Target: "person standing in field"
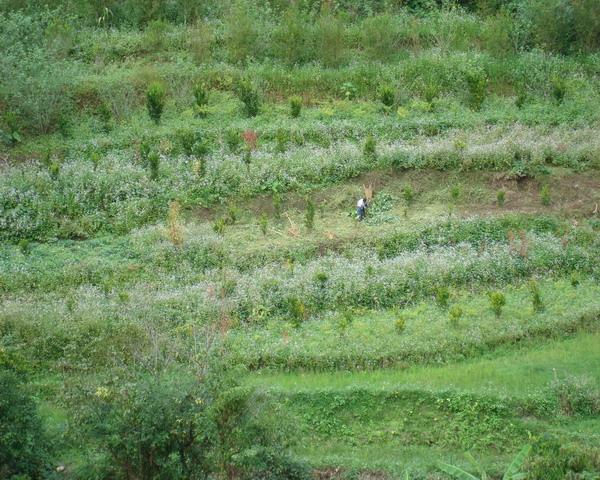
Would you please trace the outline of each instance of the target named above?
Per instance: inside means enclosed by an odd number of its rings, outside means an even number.
[[[367,197],[363,197],[358,200],[357,205],[357,218],[360,222],[361,221],[363,220],[366,214],[366,210],[368,207]]]

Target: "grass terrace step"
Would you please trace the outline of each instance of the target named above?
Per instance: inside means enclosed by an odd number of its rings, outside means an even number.
[[[280,322],[272,322],[262,327],[234,330],[230,333],[228,350],[232,363],[241,362],[251,369],[270,368],[286,370],[351,370],[374,369],[395,365],[403,366],[424,363],[439,363],[476,356],[497,347],[536,337],[555,337],[584,328],[597,329],[600,325],[600,288],[595,281],[589,280],[575,287],[567,280],[541,282],[540,287],[545,309],[537,313],[533,311],[528,286],[514,286],[503,289],[507,302],[499,318],[492,312],[488,296],[484,293],[456,292],[451,295],[450,306],[459,306],[464,313],[455,325],[451,322],[448,310],[440,307],[434,302],[424,302],[404,310],[353,315],[353,319],[349,322],[341,315],[305,322],[298,329]],[[402,331],[398,331],[397,322],[400,317],[405,322]]]

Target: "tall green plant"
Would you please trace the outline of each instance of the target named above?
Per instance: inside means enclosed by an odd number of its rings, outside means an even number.
[[[163,85],[158,82],[152,82],[150,85],[146,93],[146,104],[149,116],[157,124],[159,124],[164,109],[165,99],[165,90]]]
[[[444,472],[459,480],[488,480],[488,476],[480,464],[474,459],[472,455],[466,454],[469,460],[476,465],[479,477],[464,470],[457,466],[440,462],[437,467]],[[507,468],[501,480],[521,480],[526,478],[526,474],[521,471],[524,463],[531,449],[531,445],[526,445],[517,453]]]

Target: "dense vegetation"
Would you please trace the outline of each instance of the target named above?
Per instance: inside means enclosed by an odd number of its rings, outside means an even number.
[[[600,4],[595,0],[306,0],[172,1],[0,0],[0,97],[0,477],[11,479],[224,479],[393,478],[444,479],[460,470],[484,469],[495,479],[507,471],[528,479],[593,479],[600,475],[600,216]],[[354,204],[371,187],[375,190],[365,222],[356,222]]]

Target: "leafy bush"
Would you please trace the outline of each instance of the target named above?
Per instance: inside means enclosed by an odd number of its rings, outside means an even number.
[[[413,202],[415,197],[415,193],[411,185],[407,184],[407,185],[403,186],[401,192],[403,198],[407,206],[411,206]]]
[[[506,303],[506,299],[503,293],[499,291],[493,291],[488,293],[491,308],[497,317],[501,316],[502,309]]]
[[[505,191],[503,190],[498,190],[496,196],[497,204],[500,208],[501,207],[504,205],[505,201]]]
[[[435,300],[439,307],[443,308],[447,308],[449,299],[450,297],[450,293],[448,288],[444,286],[437,286],[434,291]]]
[[[540,200],[543,206],[549,206],[551,202],[551,199],[550,188],[548,184],[544,184],[540,190]]]
[[[469,105],[471,109],[476,111],[480,110],[485,99],[488,80],[484,72],[476,70],[467,71],[466,78],[469,94]]]
[[[156,180],[158,179],[160,172],[160,155],[156,150],[152,150],[148,155],[148,165],[150,169],[150,175],[151,179]]]
[[[450,321],[453,325],[457,325],[460,319],[463,315],[463,310],[460,306],[456,305],[453,305],[449,310],[449,317]]]
[[[394,327],[397,333],[401,333],[405,330],[406,324],[406,317],[404,316],[399,316],[394,322]]]
[[[533,279],[528,282],[528,286],[531,297],[532,305],[535,312],[543,311],[544,305],[541,296],[541,292],[540,292],[538,283]]]
[[[195,101],[194,109],[197,116],[202,118],[206,117],[207,113],[208,97],[208,92],[205,84],[201,83],[196,83],[193,88],[193,90]]]
[[[290,99],[290,114],[292,118],[296,118],[300,116],[302,105],[302,101],[301,97],[297,96],[292,96]]]
[[[260,97],[258,91],[249,80],[241,80],[237,86],[237,95],[242,102],[244,107],[244,112],[247,117],[253,117],[259,114],[260,106]]]
[[[379,95],[380,100],[384,106],[390,108],[394,106],[395,100],[395,90],[392,86],[388,85],[384,85],[380,88]]]
[[[163,112],[165,100],[165,90],[163,85],[159,82],[154,82],[150,84],[146,93],[146,104],[149,116],[158,126]]]
[[[268,227],[268,219],[267,215],[263,213],[260,217],[259,220],[259,226],[262,234],[265,236],[267,235]]]
[[[365,141],[363,149],[363,154],[368,158],[374,159],[376,156],[376,141],[374,136],[372,135],[368,135]]]

